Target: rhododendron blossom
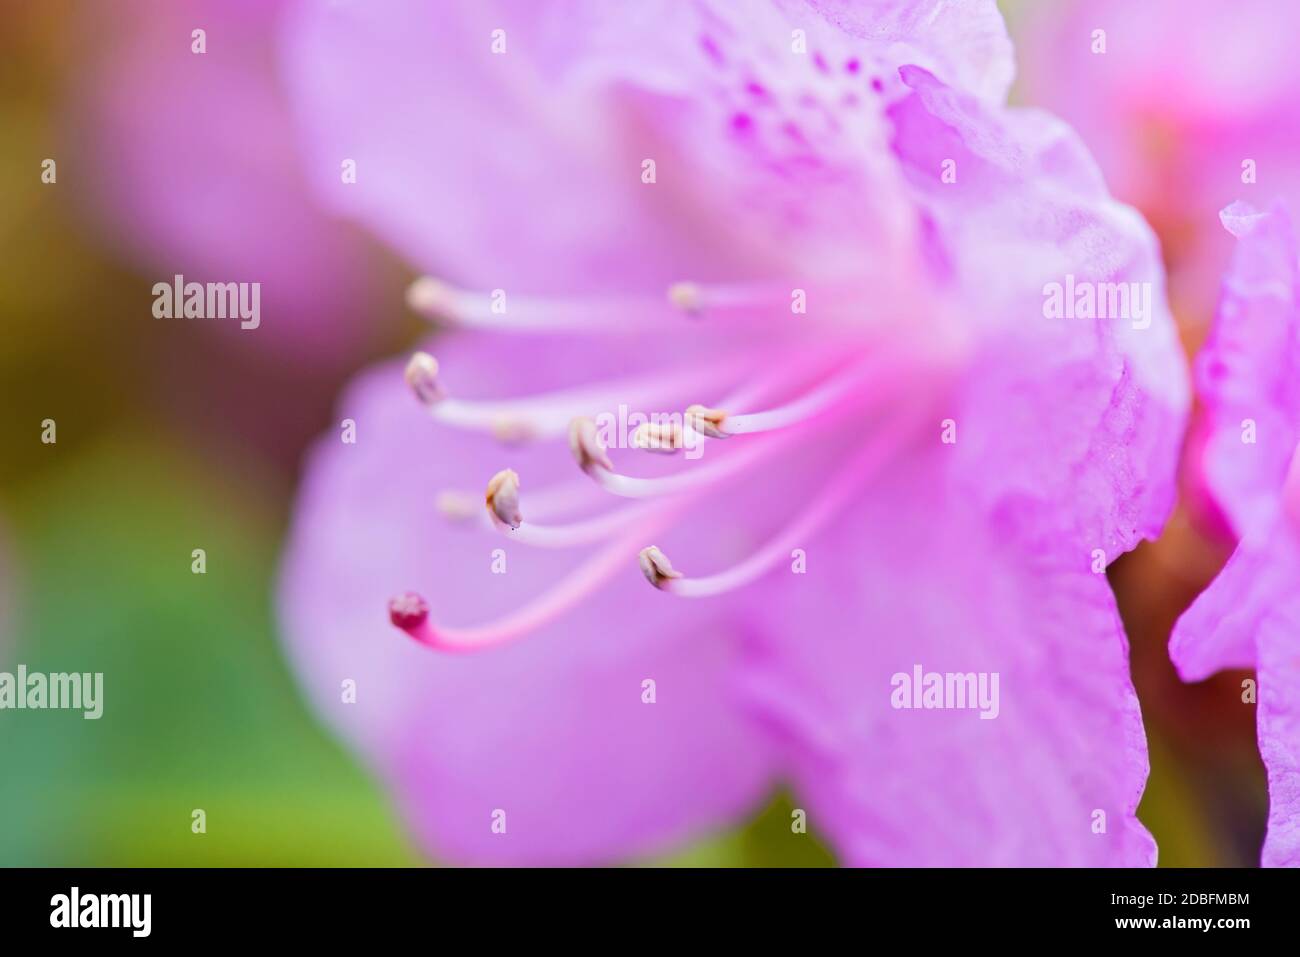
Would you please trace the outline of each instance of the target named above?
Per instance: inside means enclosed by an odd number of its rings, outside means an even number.
[[[1281,204],[1261,213],[1243,202],[1225,208],[1221,220],[1238,241],[1209,341],[1198,358],[1196,382],[1207,412],[1207,438],[1194,465],[1239,542],[1226,567],[1175,625],[1170,653],[1183,679],[1198,681],[1223,668],[1258,669],[1257,723],[1260,749],[1268,774],[1270,801],[1268,832],[1262,855],[1264,865],[1300,866],[1300,635],[1300,598],[1295,587],[1300,571],[1300,343],[1300,265],[1292,222]]]
[[[1153,238],[1138,214],[1111,199],[1080,140],[1051,116],[1003,105],[1014,72],[1010,45],[994,3],[912,0],[410,3],[301,5],[285,26],[286,63],[324,198],[386,239],[428,275],[411,286],[409,302],[441,328],[415,355],[363,373],[338,405],[358,425],[355,445],[323,438],[307,465],[282,574],[280,609],[294,666],[321,711],[389,786],[433,857],[471,863],[595,863],[657,852],[752,809],[781,780],[845,864],[1153,864],[1155,844],[1134,815],[1148,771],[1143,728],[1105,565],[1160,529],[1169,508],[1188,395]],[[1145,320],[1046,317],[1043,289],[1070,276],[1087,283],[1146,283],[1155,291]],[[622,406],[646,416],[616,447],[597,424]],[[366,173],[344,191],[327,175],[346,154]],[[919,676],[904,707],[893,692],[898,674]],[[356,705],[339,703],[340,681],[356,680]]]

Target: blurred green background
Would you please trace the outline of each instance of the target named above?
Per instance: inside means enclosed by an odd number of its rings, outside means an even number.
[[[123,251],[120,235],[91,218],[76,179],[95,177],[95,157],[77,153],[81,70],[112,51],[82,20],[87,2],[0,0],[0,320],[0,670],[104,671],[106,718],[92,722],[71,711],[0,711],[0,865],[401,865],[422,863],[381,790],[311,716],[280,655],[272,610],[277,550],[286,527],[302,449],[331,423],[332,402],[346,378],[373,359],[408,347],[420,328],[402,309],[403,270],[371,246],[364,261],[378,291],[355,349],[309,362],[252,347],[232,327],[150,322],[151,284],[160,277]],[[1178,683],[1163,651],[1169,624],[1224,557],[1177,522],[1165,542],[1122,560],[1113,572],[1134,644],[1134,667],[1150,735],[1153,771],[1141,816],[1157,836],[1163,865],[1255,864],[1266,803],[1253,734],[1253,709],[1234,704],[1241,675],[1228,675],[1189,689]],[[697,865],[826,864],[832,859],[815,839],[791,837],[788,797],[775,796],[769,809],[750,823],[658,863]],[[58,185],[41,184],[40,161],[62,157]],[[207,574],[191,574],[191,549],[206,548]],[[190,832],[194,808],[207,812],[207,834]],[[44,419],[57,422],[57,444],[39,441]]]

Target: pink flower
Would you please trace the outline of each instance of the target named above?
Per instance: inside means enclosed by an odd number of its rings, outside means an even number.
[[[1116,196],[1139,207],[1156,228],[1166,252],[1175,307],[1186,307],[1198,322],[1208,322],[1230,250],[1215,222],[1218,210],[1245,191],[1259,189],[1300,202],[1300,171],[1293,160],[1300,145],[1300,106],[1294,92],[1300,84],[1300,62],[1295,55],[1294,38],[1300,30],[1300,6],[1291,0],[1065,0],[1034,5],[1023,30],[1025,99],[1051,109],[1077,128],[1096,155]]]
[[[1050,117],[1003,107],[1012,52],[994,3],[903,2],[593,3],[302,5],[286,36],[290,71],[316,156],[358,155],[371,173],[347,198],[351,212],[417,263],[458,282],[418,281],[410,301],[452,329],[409,363],[391,362],[361,376],[339,406],[358,425],[355,445],[324,438],[308,463],[283,568],[280,608],[293,663],[321,712],[388,783],[430,854],[462,862],[592,862],[649,854],[751,809],[779,777],[790,780],[809,821],[850,864],[1152,864],[1156,848],[1135,814],[1148,766],[1125,640],[1101,566],[1159,529],[1170,506],[1187,390],[1151,235],[1137,214],[1111,200],[1079,140]],[[1044,286],[1131,281],[1151,295],[1146,319],[1045,318]],[[618,407],[680,417],[622,432]],[[945,682],[937,699],[910,688],[916,674]],[[389,614],[414,640],[397,640],[379,613],[400,589]],[[621,446],[687,446],[674,457]],[[339,701],[347,680],[356,682],[356,704]]]
[[[1269,780],[1270,812],[1262,864],[1300,867],[1300,606],[1295,585],[1300,572],[1300,458],[1295,454],[1300,437],[1300,269],[1291,221],[1281,204],[1262,214],[1239,202],[1222,211],[1223,225],[1239,239],[1209,341],[1198,357],[1196,380],[1207,414],[1207,438],[1195,465],[1239,541],[1226,567],[1175,625],[1170,653],[1184,681],[1198,681],[1223,668],[1258,669],[1258,737]]]
[[[89,192],[93,207],[112,244],[149,273],[150,281],[171,282],[175,273],[197,282],[261,282],[261,325],[235,339],[291,352],[297,361],[335,361],[359,347],[373,329],[375,318],[357,319],[371,298],[366,247],[356,234],[324,213],[306,184],[296,138],[273,68],[275,25],[285,4],[280,0],[194,0],[183,4],[125,0],[87,12],[78,27],[96,39],[96,58],[88,67],[74,101],[75,155],[94,157],[92,166],[63,165],[74,189]],[[340,189],[341,165],[335,161],[329,171]]]

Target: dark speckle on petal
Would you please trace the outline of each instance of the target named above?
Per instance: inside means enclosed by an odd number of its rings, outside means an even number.
[[[719,66],[725,65],[726,59],[716,41],[710,35],[704,35],[700,37],[700,44],[703,50],[714,63]]]

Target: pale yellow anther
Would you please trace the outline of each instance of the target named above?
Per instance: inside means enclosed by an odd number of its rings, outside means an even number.
[[[686,424],[699,433],[712,438],[727,438],[729,433],[723,431],[723,425],[728,414],[725,410],[709,408],[699,404],[695,404],[687,408],[685,415]]]
[[[405,369],[404,376],[408,385],[423,404],[432,405],[446,397],[446,393],[438,381],[439,366],[435,358],[430,353],[418,352],[412,356]]]
[[[493,476],[487,487],[485,500],[489,513],[497,520],[514,529],[519,528],[522,523],[519,499],[519,475],[511,469],[504,469]]]
[[[477,496],[471,493],[457,490],[444,490],[438,494],[436,501],[436,507],[447,519],[455,521],[469,521],[480,514]]]
[[[414,281],[407,288],[405,297],[408,307],[414,311],[424,315],[434,315],[451,319],[454,308],[452,289],[444,283],[430,276],[423,276]]]
[[[702,303],[702,293],[700,287],[694,283],[688,282],[679,282],[673,284],[668,291],[669,302],[677,309],[690,313],[698,312]]]
[[[632,432],[631,443],[634,448],[663,453],[673,453],[684,446],[683,427],[677,422],[648,422],[640,425]]]
[[[528,422],[520,419],[508,416],[500,416],[491,421],[491,432],[494,438],[503,443],[510,444],[517,444],[529,441],[536,438],[536,428]]]
[[[573,418],[569,428],[569,443],[573,456],[583,471],[590,471],[595,465],[613,472],[613,465],[608,456],[606,448],[600,440],[597,427],[594,421],[587,416]]]
[[[664,589],[670,580],[683,578],[682,574],[674,569],[666,555],[656,546],[649,546],[640,551],[638,558],[641,569],[648,581],[657,588]]]

